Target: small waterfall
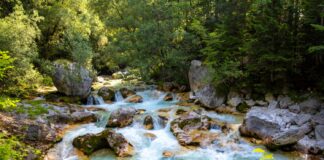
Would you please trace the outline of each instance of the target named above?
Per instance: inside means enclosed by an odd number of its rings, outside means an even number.
[[[94,96],[94,101],[96,106],[97,105],[105,104],[105,103],[102,97],[100,96]]]
[[[102,97],[100,96],[95,95],[91,95],[87,98],[87,102],[86,105],[98,105],[105,104],[105,103]]]
[[[116,102],[119,102],[124,100],[124,99],[120,91],[118,90],[117,92],[116,90],[115,97]]]
[[[94,100],[94,99],[93,95],[89,95],[91,96],[88,96],[86,105],[93,105],[94,103],[93,104]]]

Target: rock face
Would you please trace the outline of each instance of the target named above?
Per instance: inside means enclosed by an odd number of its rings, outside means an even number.
[[[108,121],[107,127],[124,127],[129,125],[132,124],[134,115],[135,115],[136,111],[134,108],[130,107],[128,108],[120,108],[112,112]]]
[[[78,137],[73,140],[73,146],[75,147],[87,155],[89,155],[98,150],[106,148],[110,148],[113,149],[117,156],[122,157],[130,156],[134,154],[134,150],[132,145],[119,133],[117,133],[111,129],[107,129],[102,132],[97,134],[88,134],[81,136]]]
[[[199,146],[205,146],[211,143],[217,138],[217,134],[209,132],[207,131],[210,129],[212,121],[209,117],[201,115],[195,112],[190,112],[188,113],[183,115],[179,118],[176,119],[171,122],[171,131],[176,137],[180,144],[184,146],[188,145]]]
[[[92,78],[90,76],[90,72],[86,69],[80,66],[75,63],[71,63],[61,64],[56,63],[55,66],[55,70],[53,75],[52,78],[55,86],[59,92],[63,93],[68,96],[77,96],[83,98],[87,98],[91,91]]]
[[[209,75],[208,70],[207,68],[203,66],[202,62],[197,60],[193,60],[190,67],[189,74],[188,74],[191,90],[203,105],[208,108],[215,108],[219,107],[223,104],[225,100],[225,96],[222,95],[218,92],[217,91],[215,87],[214,87],[210,84],[211,80],[211,78]]]
[[[134,103],[139,103],[143,102],[143,97],[142,97],[139,95],[134,95],[130,97],[127,99],[127,102]]]
[[[98,95],[102,97],[105,101],[114,101],[115,97],[115,92],[107,87],[103,87],[98,90]]]

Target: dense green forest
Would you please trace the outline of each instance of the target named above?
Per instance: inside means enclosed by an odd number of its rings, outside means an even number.
[[[53,62],[63,59],[73,61],[91,70],[93,74],[109,74],[125,68],[141,76],[144,80],[167,81],[176,81],[183,84],[187,84],[187,71],[191,60],[196,59],[203,60],[210,68],[216,86],[243,88],[251,88],[257,92],[264,92],[268,90],[277,90],[281,92],[283,88],[299,91],[308,89],[323,93],[324,83],[324,62],[323,58],[324,46],[324,5],[322,0],[258,0],[254,1],[222,0],[144,0],[22,0],[1,0],[0,5],[0,82],[1,94],[17,97],[21,97],[31,92],[37,85],[51,83],[50,78]]]

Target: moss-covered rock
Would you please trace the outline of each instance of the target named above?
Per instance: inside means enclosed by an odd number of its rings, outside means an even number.
[[[94,152],[101,149],[105,148],[109,148],[109,145],[106,139],[107,138],[109,133],[110,133],[109,130],[106,130],[102,132],[97,134],[88,134],[81,136],[78,137],[73,140],[73,146],[83,152],[84,154],[89,155]]]
[[[111,89],[107,87],[103,87],[99,89],[98,94],[100,96],[106,101],[114,101],[115,99],[115,92]]]

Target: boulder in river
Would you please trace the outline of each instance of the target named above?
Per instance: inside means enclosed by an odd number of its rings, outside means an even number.
[[[91,91],[92,78],[90,76],[90,71],[79,65],[75,63],[66,62],[64,62],[59,63],[55,63],[55,69],[52,78],[55,86],[59,92],[63,93],[68,96],[74,96],[83,98],[87,98]]]
[[[105,101],[114,101],[115,97],[115,92],[111,89],[107,87],[103,87],[98,90],[98,95],[102,97]]]
[[[113,130],[111,129],[107,129],[97,134],[87,134],[82,136],[76,137],[73,141],[72,145],[87,155],[89,155],[98,150],[103,149],[112,148],[115,153],[117,156],[122,157],[130,156],[134,154],[134,150],[132,145],[124,138],[124,136],[119,133],[117,133]]]
[[[144,122],[143,123],[145,128],[149,130],[154,129],[154,122],[152,116],[149,115],[144,118]]]
[[[120,92],[123,98],[126,98],[132,96],[136,94],[136,92],[127,88],[122,88],[121,87]]]
[[[123,135],[112,130],[108,130],[108,134],[107,139],[106,137],[108,143],[111,149],[112,148],[114,150],[115,154],[119,157],[125,157],[132,156],[134,153],[134,147],[125,139]]]
[[[97,134],[88,134],[81,136],[78,137],[73,140],[73,146],[83,152],[84,154],[89,155],[98,150],[106,148],[109,148],[109,145],[106,139],[108,137],[109,131],[110,130],[106,130],[102,132]]]
[[[173,100],[173,96],[172,93],[168,93],[168,95],[167,93],[163,99],[165,100],[163,101],[172,101]]]
[[[143,102],[143,97],[139,95],[134,95],[130,97],[127,99],[127,102],[134,103],[139,103]]]
[[[205,146],[212,143],[217,137],[217,134],[210,132],[209,131],[211,124],[212,119],[206,116],[202,115],[201,115],[195,112],[189,112],[186,114],[182,115],[178,118],[172,121],[170,130],[176,137],[180,144],[184,146],[188,145],[199,146]]]
[[[120,108],[112,112],[108,121],[107,127],[124,127],[129,125],[132,124],[134,115],[135,115],[136,111],[135,109],[131,107],[126,107],[128,108]]]
[[[218,91],[211,83],[211,77],[208,71],[207,67],[203,66],[202,62],[197,60],[192,60],[188,76],[189,78],[190,86],[191,90],[199,101],[206,107],[209,108],[216,108],[222,106],[222,105],[225,101],[225,96]]]

